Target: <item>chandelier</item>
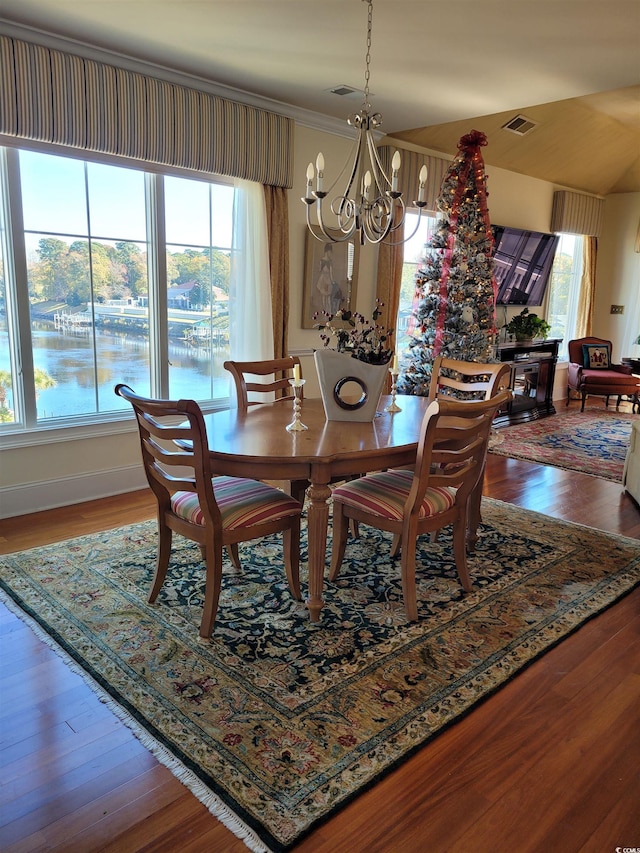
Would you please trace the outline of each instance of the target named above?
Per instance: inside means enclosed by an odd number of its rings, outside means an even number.
[[[306,173],[306,192],[302,200],[306,206],[307,226],[316,239],[334,242],[348,241],[357,233],[360,244],[386,242],[396,245],[404,242],[416,233],[422,211],[425,206],[427,167],[423,165],[419,174],[418,198],[411,203],[420,213],[412,235],[403,236],[406,207],[398,187],[398,178],[401,165],[401,154],[396,150],[391,161],[391,179],[387,174],[381,162],[375,142],[374,132],[382,123],[381,114],[372,112],[369,97],[370,60],[373,0],[362,0],[368,3],[368,14],[364,98],[360,111],[348,116],[347,123],[356,129],[357,135],[354,149],[334,183],[325,192],[324,185],[324,158],[322,153],[317,154],[316,167],[309,163]],[[331,223],[326,222],[324,202],[348,168],[349,176],[343,195],[337,195],[329,202]],[[399,231],[401,239],[393,240],[393,235]],[[314,208],[317,222],[313,222],[312,212]]]

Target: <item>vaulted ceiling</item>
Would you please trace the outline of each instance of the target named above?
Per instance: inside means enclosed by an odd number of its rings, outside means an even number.
[[[640,191],[640,85],[622,89],[512,110],[466,120],[407,130],[392,135],[407,142],[444,152],[453,152],[460,137],[469,131],[471,125],[487,134],[489,143],[483,154],[486,163],[572,188],[600,195]],[[505,129],[505,125],[518,116],[529,119],[533,127],[522,135]]]
[[[370,87],[372,105],[383,114],[383,131],[407,142],[453,155],[459,137],[473,128],[486,132],[489,143],[483,153],[487,164],[526,174],[571,188],[599,194],[640,191],[640,0],[374,0]],[[343,98],[330,91],[342,85],[363,90],[367,7],[361,0],[84,0],[2,0],[0,31],[41,40],[51,34],[72,40],[69,48],[82,53],[86,45],[153,63],[165,69],[191,75],[272,102],[273,109],[295,109],[343,119],[361,104],[361,91]],[[518,114],[536,125],[522,137],[501,127]]]

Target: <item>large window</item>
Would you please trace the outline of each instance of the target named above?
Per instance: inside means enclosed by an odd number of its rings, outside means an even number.
[[[0,430],[24,430],[101,420],[127,404],[113,393],[115,383],[125,381],[140,393],[174,397],[187,396],[211,404],[228,396],[229,386],[223,363],[229,356],[231,255],[236,246],[233,214],[238,192],[232,182],[195,180],[37,152],[7,149],[2,152],[0,223]]]
[[[548,292],[546,313],[551,329],[548,336],[552,338],[562,338],[563,342],[560,346],[559,354],[562,359],[568,356],[568,342],[576,337],[576,325],[583,265],[583,236],[565,233],[560,235],[560,239],[553,265]]]

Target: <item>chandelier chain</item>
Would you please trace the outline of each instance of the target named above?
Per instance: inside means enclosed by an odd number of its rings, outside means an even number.
[[[370,59],[372,40],[372,20],[373,0],[368,0],[368,10],[367,33],[366,52],[365,65],[366,63],[365,74],[364,101],[366,107],[369,107],[369,92],[370,70]]]

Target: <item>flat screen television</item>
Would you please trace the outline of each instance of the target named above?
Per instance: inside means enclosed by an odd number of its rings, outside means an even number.
[[[523,230],[502,226],[492,226],[495,243],[494,254],[494,273],[498,288],[496,303],[500,305],[541,306],[544,298],[559,240],[559,235]]]

